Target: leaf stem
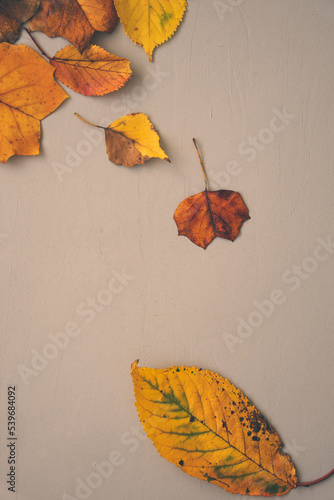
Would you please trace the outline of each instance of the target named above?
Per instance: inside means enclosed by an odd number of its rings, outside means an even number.
[[[106,128],[98,125],[96,125],[88,121],[83,118],[77,113],[75,111],[74,115],[82,121],[87,124],[94,127],[103,129],[104,131],[105,129]]]
[[[297,483],[297,487],[300,486],[302,486],[307,487],[312,485],[315,484],[319,483],[323,481],[329,477],[334,474],[334,469],[328,473],[320,478],[317,479],[312,481],[307,482],[303,482]]]
[[[205,191],[207,191],[207,180],[204,168],[197,144],[195,139],[193,137],[193,141],[198,155],[199,159],[203,174],[205,182]]]
[[[23,27],[23,28],[29,36],[36,46],[43,56],[45,56],[51,63],[51,58],[45,53],[37,42],[33,37],[30,31],[25,27]]]

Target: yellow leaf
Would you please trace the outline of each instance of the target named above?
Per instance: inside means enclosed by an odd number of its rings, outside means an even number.
[[[2,43],[0,47],[0,57],[1,61],[0,72],[0,120],[1,124],[0,135],[0,161],[4,163],[14,154],[23,155],[37,155],[39,151],[40,129],[40,121],[56,109],[68,96],[53,78],[54,68],[49,64],[32,49],[23,45],[18,46]]]
[[[106,128],[102,127],[105,131],[105,135],[106,147],[109,160],[117,165],[122,165],[126,167],[132,167],[137,164],[141,165],[150,158],[158,158],[170,161],[167,155],[161,148],[159,142],[159,136],[147,116],[142,113],[134,113],[125,116],[115,121]],[[82,119],[76,112],[75,115],[87,124],[97,126]]]
[[[114,0],[114,2],[117,12],[125,31],[132,41],[141,46],[149,56],[150,61],[152,61],[152,55],[154,48],[168,40],[175,32],[182,20],[187,6],[186,0]]]
[[[137,409],[144,429],[161,455],[190,475],[217,485],[232,493],[269,496],[281,496],[297,486],[297,478],[294,466],[289,456],[279,451],[282,443],[277,434],[267,421],[243,393],[227,380],[210,371],[186,367],[175,367],[164,369],[139,368],[137,361],[132,364],[131,372],[133,378]]]

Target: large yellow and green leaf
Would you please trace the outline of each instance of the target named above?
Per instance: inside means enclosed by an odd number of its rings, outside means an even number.
[[[297,486],[297,478],[294,466],[289,456],[281,452],[282,441],[267,421],[243,393],[226,379],[210,371],[186,367],[175,367],[164,369],[139,368],[136,360],[131,369],[134,385],[137,409],[144,429],[161,455],[190,475],[217,485],[232,493],[268,496],[281,496]]]
[[[151,62],[154,48],[165,42],[174,34],[182,20],[187,6],[186,0],[114,0],[115,7],[124,29],[133,42],[141,46],[149,56]]]

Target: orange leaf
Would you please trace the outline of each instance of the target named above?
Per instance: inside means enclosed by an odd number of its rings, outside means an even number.
[[[84,95],[95,96],[103,95],[116,90],[123,86],[131,76],[130,62],[126,59],[118,57],[95,45],[91,45],[81,54],[74,46],[68,46],[57,52],[50,62],[56,69],[55,76],[60,82],[71,88],[71,89]]]
[[[139,368],[137,361],[132,364],[131,370],[134,386],[137,410],[144,429],[161,455],[190,475],[217,485],[229,492],[246,495],[281,496],[297,486],[297,476],[291,458],[280,450],[282,442],[273,428],[243,393],[226,379],[208,370],[204,371],[195,367],[175,367],[164,369]]]
[[[118,21],[119,20],[112,0],[42,0],[41,4],[41,8],[29,23],[29,29],[41,31],[50,37],[60,36],[65,38],[69,41],[81,52],[88,46],[95,30],[111,33]]]
[[[167,155],[161,148],[159,142],[159,137],[156,131],[146,115],[142,113],[133,113],[122,117],[111,124],[106,128],[98,126],[98,128],[105,129],[105,139],[107,152],[109,160],[117,165],[122,165],[126,167],[132,167],[137,164],[141,165],[151,158],[158,158],[170,161]],[[88,122],[75,113],[77,117],[86,123],[95,127],[97,126]]]
[[[40,121],[56,109],[68,96],[53,78],[54,68],[29,47],[21,45],[16,46],[4,42],[0,47],[0,57],[1,61],[0,72],[0,120],[1,124],[0,135],[0,161],[4,163],[14,154],[23,155],[37,155],[39,151],[40,131]]]
[[[38,9],[40,5],[40,0],[0,0],[0,42],[6,42],[13,43],[18,39],[21,25],[23,23],[32,17]]]
[[[178,234],[186,236],[195,244],[205,249],[216,236],[234,241],[239,232],[241,226],[244,221],[250,218],[248,211],[239,193],[227,190],[209,191],[206,190],[198,194],[189,197],[179,204],[173,216],[178,228]]]
[[[249,213],[239,193],[227,190],[208,191],[206,178],[201,158],[198,151],[195,139],[193,139],[197,150],[205,180],[205,191],[189,197],[180,203],[174,214],[174,219],[178,228],[178,234],[186,236],[194,243],[204,249],[209,245],[216,236],[233,241],[238,235],[242,224],[245,220],[250,219]]]

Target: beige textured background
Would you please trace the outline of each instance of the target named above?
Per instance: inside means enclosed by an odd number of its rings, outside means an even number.
[[[159,456],[150,442],[142,436],[135,409],[129,364],[139,357],[142,366],[163,367],[180,364],[200,366],[218,372],[241,388],[276,428],[298,467],[300,480],[310,480],[327,473],[333,466],[333,296],[334,248],[320,249],[318,239],[334,239],[333,174],[334,3],[329,0],[222,0],[218,2],[191,0],[185,19],[175,37],[155,52],[154,63],[126,37],[120,24],[113,35],[100,35],[95,40],[107,49],[131,60],[134,77],[120,92],[100,98],[86,98],[68,90],[71,98],[42,123],[43,139],[40,157],[13,158],[0,168],[1,352],[0,499],[39,500],[110,500],[168,500],[214,500],[232,498],[224,490],[187,476]],[[240,237],[233,243],[217,239],[204,251],[178,235],[172,214],[181,200],[203,189],[203,180],[191,138],[198,138],[212,189],[225,188],[240,191],[253,217],[243,225]],[[86,136],[94,131],[72,115],[76,111],[93,122],[112,121],[129,112],[146,112],[160,133],[163,146],[173,162],[151,161],[141,168],[125,169],[109,163],[100,136]],[[17,495],[7,492],[4,476],[7,471],[6,432],[6,386],[17,386]],[[309,489],[300,488],[288,494],[291,500],[333,499],[333,479]],[[76,323],[76,334],[63,349],[52,347],[52,335],[71,329]],[[37,34],[36,38],[52,56],[66,42]],[[263,301],[280,296],[282,303],[268,306],[268,318],[257,311]],[[273,116],[285,111],[290,116],[281,128]],[[116,465],[101,476],[99,464],[113,460]],[[102,292],[119,272],[123,281],[112,282],[113,294]],[[36,353],[48,355],[49,359],[38,363]],[[251,325],[238,331],[241,319]],[[26,34],[19,40],[31,46]],[[35,370],[23,378],[21,370]],[[96,310],[88,303],[97,299]],[[255,138],[257,147],[248,144]]]

